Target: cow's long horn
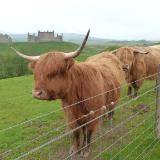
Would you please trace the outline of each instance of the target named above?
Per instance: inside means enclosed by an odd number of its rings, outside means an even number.
[[[150,51],[144,51],[137,49],[133,49],[134,54],[135,53],[146,54],[150,53],[148,52]]]
[[[40,56],[28,56],[23,54],[15,49],[16,48],[11,47],[11,49],[15,51],[15,53],[21,57],[30,61],[34,61],[39,59]]]
[[[81,45],[76,51],[68,53],[65,53],[66,58],[74,58],[78,56],[78,54],[79,56],[82,51],[86,43],[89,36],[90,30],[91,29],[89,29],[84,39],[82,44]]]

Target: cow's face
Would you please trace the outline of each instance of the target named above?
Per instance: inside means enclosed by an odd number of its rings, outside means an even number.
[[[74,62],[73,58],[77,57],[82,51],[86,43],[89,36],[90,31],[89,29],[84,39],[82,44],[76,51],[68,53],[60,52],[53,52],[44,54],[41,56],[28,56],[21,53],[15,49],[11,47],[16,53],[18,55],[30,61],[31,61],[30,67],[32,68],[34,76],[35,82],[35,87],[32,92],[33,97],[38,99],[45,100],[53,100],[59,98],[63,99],[64,97],[65,99],[65,93],[67,92],[68,84],[68,73]]]
[[[39,58],[38,60],[31,63],[31,65],[30,65],[33,71],[35,82],[35,86],[32,92],[32,96],[35,98],[43,100],[53,100],[59,98],[61,99],[64,98],[65,94],[66,91],[67,93],[68,73],[69,69],[71,68],[74,63],[74,61],[72,58],[66,59],[63,53],[47,53]]]
[[[147,54],[148,52],[143,51],[135,49],[130,47],[131,48],[127,47],[124,47],[120,48],[112,52],[113,53],[118,57],[122,64],[122,67],[125,72],[128,73],[128,72],[131,68],[137,55],[140,54]]]
[[[132,50],[126,47],[124,48],[120,48],[115,51],[114,50],[114,54],[118,57],[122,64],[122,67],[125,72],[128,72],[130,69],[132,65],[132,63],[134,59],[134,54]]]

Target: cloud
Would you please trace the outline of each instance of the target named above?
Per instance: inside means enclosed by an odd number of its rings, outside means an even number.
[[[12,1],[6,0],[1,2],[1,6],[0,15],[1,23],[0,30],[4,30],[8,32],[21,33],[33,32],[37,32],[38,29],[43,30],[54,30],[61,33],[64,32],[85,33],[88,28],[91,28],[91,36],[106,38],[123,39],[160,39],[160,17],[159,19],[160,12],[159,8],[160,4],[160,0],[133,0],[135,1],[124,0],[86,0],[77,1],[73,0],[43,0],[39,1],[35,0],[34,1],[28,0],[29,1],[16,0]]]

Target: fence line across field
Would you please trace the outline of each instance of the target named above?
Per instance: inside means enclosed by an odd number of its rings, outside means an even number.
[[[126,120],[122,122],[121,122],[113,128],[111,128],[111,129],[106,131],[103,135],[101,135],[98,137],[97,137],[87,145],[83,147],[71,155],[70,154],[67,158],[63,159],[66,160],[72,156],[85,148],[91,144],[95,142],[106,135],[107,134],[115,129],[120,126],[122,126],[123,123],[128,122],[129,119],[130,121],[130,119],[135,117],[140,113],[142,112],[139,112],[135,114],[130,117]],[[147,119],[148,121],[148,116],[141,124],[140,122],[140,127]],[[154,115],[154,113],[150,115],[150,117]],[[119,139],[122,138],[121,136]],[[139,126],[138,124],[137,126]],[[153,124],[152,126],[154,126]]]
[[[97,97],[113,91],[116,90],[121,89],[123,87],[128,86],[128,82],[127,84],[123,85],[120,87],[115,88],[102,93],[96,95],[85,99],[72,104],[64,107],[62,108],[60,108],[54,111],[46,113],[31,119],[17,124],[6,128],[5,129],[1,129],[0,132],[0,133],[11,129],[19,126],[30,122],[43,117],[47,116],[56,112],[61,111],[64,109],[68,109],[68,108],[80,103],[84,102]],[[153,76],[157,75],[157,73],[143,78],[142,78],[131,83],[130,84],[140,81],[144,79],[146,79]]]
[[[17,149],[30,143],[36,141],[34,140],[38,140],[38,139],[48,135],[49,134],[54,132],[55,131],[59,130],[61,128],[67,126],[65,125],[58,127],[53,129],[48,132],[41,135],[27,142],[13,148],[9,150],[4,152],[5,153],[0,154],[0,155],[4,155],[9,153],[16,149]],[[127,122],[134,118],[134,117],[139,115],[141,112],[140,110],[139,112],[137,112],[133,115],[131,115],[128,119],[124,120],[127,121]],[[122,123],[123,123],[125,122],[121,122],[121,123],[115,126],[114,129],[122,125]],[[155,101],[151,102],[149,105],[148,103],[149,106],[155,103]]]
[[[18,157],[19,158],[14,160],[17,160],[27,156],[28,155],[33,153],[49,145],[54,142],[59,140],[69,135],[79,129],[86,126],[87,125],[103,117],[109,113],[110,112],[107,112],[103,114],[99,116],[98,116],[95,118],[89,121],[84,124],[82,124],[82,125],[75,128],[61,135],[56,137],[49,141],[33,149],[28,152],[23,154],[22,156]],[[138,96],[134,99],[132,99],[127,102],[123,104],[118,106],[118,107],[115,108],[115,110],[130,103],[130,102],[134,101],[148,93],[152,91],[152,90],[157,88],[158,87],[160,86],[157,86],[153,88]],[[114,111],[113,109],[112,111]]]

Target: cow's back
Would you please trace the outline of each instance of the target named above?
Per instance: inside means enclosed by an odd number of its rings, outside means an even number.
[[[157,73],[158,64],[160,64],[160,45],[153,45],[155,46],[143,47],[146,51],[150,52],[144,56],[144,60],[146,67],[146,77],[150,77],[148,79],[152,80],[156,78],[156,75],[153,75]]]
[[[124,73],[122,69],[122,65],[119,59],[114,55],[108,52],[103,52],[101,53],[90,57],[85,61],[90,62],[96,63],[101,65],[99,66],[104,66],[106,69],[107,70],[103,72],[108,72],[114,74],[114,77],[115,75],[116,79],[118,79],[118,80],[121,85],[124,80]]]
[[[149,77],[148,79],[152,80],[156,78],[157,68],[158,70],[158,65],[160,62],[159,58],[153,54],[151,53],[149,53],[149,54],[145,56],[146,71],[146,76]]]
[[[134,60],[133,63],[132,69],[130,75],[132,77],[132,81],[135,80],[142,79],[140,78],[144,77],[142,78],[147,77],[146,79],[150,79],[151,80],[156,78],[156,75],[153,75],[157,73],[157,69],[158,65],[160,62],[160,46],[158,45],[154,45],[156,46],[140,47],[132,47],[132,48],[147,52],[149,53],[145,54],[140,54],[136,55]]]
[[[120,96],[120,88],[124,79],[124,73],[122,69],[121,63],[118,58],[114,55],[108,52],[105,52],[98,54],[88,58],[86,61],[90,63],[94,63],[98,65],[99,69],[104,80],[104,90],[106,98],[106,104],[110,104],[112,102],[117,102]]]

